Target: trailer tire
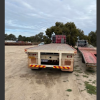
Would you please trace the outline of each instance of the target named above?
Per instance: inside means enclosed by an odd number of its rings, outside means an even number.
[[[32,71],[37,70],[41,70],[43,68],[38,68],[40,69],[31,69]]]
[[[82,63],[85,63],[83,56],[82,57]]]
[[[73,73],[73,71],[68,71],[69,73]]]

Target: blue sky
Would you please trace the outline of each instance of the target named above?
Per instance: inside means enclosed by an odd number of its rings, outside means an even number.
[[[78,28],[84,31],[85,36],[86,35],[91,31],[95,31],[96,29],[96,0],[5,0],[5,33],[9,34],[11,33],[15,35],[17,37],[18,35],[27,36],[33,36],[39,33],[40,32],[44,32],[45,34],[46,29],[50,27],[55,25],[55,22],[63,22],[64,24],[68,22],[74,22],[77,28]]]

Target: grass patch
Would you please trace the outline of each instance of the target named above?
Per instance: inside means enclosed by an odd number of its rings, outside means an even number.
[[[85,89],[86,88],[88,93],[92,95],[93,94],[97,95],[96,94],[96,87],[92,85],[85,81],[85,87],[86,85]]]
[[[70,95],[65,95],[68,96]]]
[[[82,76],[88,78],[88,76],[86,75],[84,75]]]
[[[91,81],[93,80],[88,80]]]
[[[87,90],[85,89],[83,90],[81,90],[81,92],[85,90]]]
[[[69,80],[65,80],[67,81],[62,81],[65,82],[69,82]]]
[[[77,62],[79,61],[74,61]]]
[[[79,67],[79,65],[77,65],[74,67]]]
[[[87,72],[84,73],[87,75],[89,75],[89,73]]]
[[[96,80],[95,80],[91,83],[95,84],[96,82]]]
[[[77,65],[73,67],[75,68],[73,69],[76,69],[80,66]]]
[[[79,80],[81,79],[76,79]]]
[[[79,74],[75,74],[73,75],[79,76]]]
[[[74,72],[75,70],[76,69],[78,68],[76,67],[74,67]]]
[[[81,85],[83,84],[79,83],[77,83]]]
[[[79,70],[73,70],[79,73],[84,73]]]
[[[71,92],[72,90],[73,89],[68,89],[65,91]]]
[[[79,58],[80,58],[80,56],[76,57]],[[78,61],[79,61],[79,60],[78,59]]]
[[[84,73],[82,72],[77,72],[80,73]]]
[[[85,71],[91,73],[95,73],[95,72],[90,66],[90,69],[88,69]]]

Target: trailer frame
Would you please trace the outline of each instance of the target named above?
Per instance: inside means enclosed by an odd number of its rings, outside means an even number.
[[[47,44],[39,46],[31,47],[32,48],[27,48],[25,49],[25,53],[27,53],[28,57],[28,67],[32,69],[47,68],[45,67],[49,68],[48,67],[52,68],[61,69],[62,71],[66,71],[73,72],[74,60],[74,55],[78,54],[77,53],[77,50],[75,49],[71,46],[67,44],[62,44],[50,43],[52,44]],[[59,61],[59,64],[58,65],[54,65],[53,63],[53,65],[41,64],[41,59],[47,60],[51,60],[47,57],[49,57],[48,53],[52,53],[51,58],[52,61]],[[48,55],[41,55],[42,53],[46,53]],[[52,55],[54,54],[57,53],[58,55],[59,56]],[[32,57],[34,58],[29,58]],[[33,63],[32,61],[33,59]],[[37,63],[34,63],[35,62]]]
[[[78,47],[79,52],[82,54],[82,61],[83,63],[83,59],[86,66],[89,67],[96,67],[97,65],[97,57],[94,55],[97,55],[96,49],[88,47]]]

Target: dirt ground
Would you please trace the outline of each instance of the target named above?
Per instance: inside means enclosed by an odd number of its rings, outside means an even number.
[[[94,84],[93,81],[96,81],[96,72],[97,71],[91,72],[86,71],[86,67],[84,63],[82,63],[81,55],[79,53],[75,56],[74,61],[74,71],[73,73],[63,72],[57,69],[48,69],[48,68],[40,70],[32,70],[28,68],[28,65],[27,56],[24,51],[24,48],[30,47],[32,46],[5,46],[5,100],[95,100],[97,99],[96,95],[87,93],[87,90],[85,90],[85,86],[84,82],[87,81],[91,84],[95,86],[96,86],[96,82]],[[67,91],[67,89],[71,89],[73,91]],[[85,77],[86,76],[88,77]]]

